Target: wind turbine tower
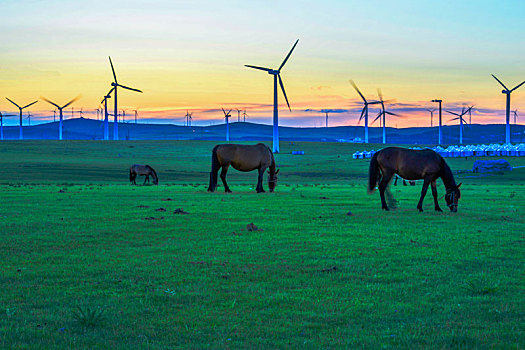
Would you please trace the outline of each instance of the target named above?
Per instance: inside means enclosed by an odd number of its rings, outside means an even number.
[[[226,141],[229,142],[229,118],[232,116],[230,115],[231,109],[227,112],[222,108],[225,117],[226,123]]]
[[[272,69],[268,68],[250,65],[244,65],[247,67],[265,71],[269,74],[273,75],[274,81],[274,95],[273,118],[273,153],[279,153],[279,140],[278,117],[278,94],[277,83],[278,81],[282,91],[285,99],[291,113],[291,110],[284,87],[280,74],[281,70],[287,61],[298,43],[299,39],[297,40],[277,70]]]
[[[59,111],[59,140],[63,140],[63,109],[79,99],[80,97],[81,96],[77,96],[66,104],[62,106],[60,106],[53,102],[43,97],[41,97],[43,100],[47,102],[56,107]]]
[[[22,120],[22,110],[38,102],[39,101],[35,101],[23,107],[21,107],[17,104],[8,98],[6,96],[6,99],[17,107],[19,108],[19,139],[21,140],[23,139]]]
[[[113,75],[114,80],[115,81],[111,83],[111,85],[114,89],[114,140],[118,140],[118,113],[117,92],[117,88],[120,87],[124,89],[125,89],[142,93],[142,91],[137,89],[125,86],[118,83],[117,80],[116,74],[110,56],[109,59]]]
[[[243,117],[243,122],[246,122],[246,118],[247,114],[245,109],[242,115]]]
[[[510,144],[510,96],[513,91],[517,89],[525,83],[525,81],[516,86],[512,89],[508,89],[496,76],[492,74],[492,75],[496,81],[503,86],[504,90],[503,89],[501,93],[506,94],[506,135],[505,140],[506,138],[506,144]]]
[[[439,120],[438,137],[438,144],[441,145],[442,143],[442,100],[440,99],[434,99],[430,102],[435,102],[439,104]]]
[[[112,88],[104,97],[101,103],[104,103],[104,140],[109,140],[109,129],[108,116],[107,99],[111,98],[111,94],[115,88]]]

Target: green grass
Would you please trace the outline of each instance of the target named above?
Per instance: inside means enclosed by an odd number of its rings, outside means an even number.
[[[423,214],[416,211],[421,186],[391,187],[399,208],[390,212],[381,212],[378,194],[366,195],[367,160],[351,160],[351,154],[363,145],[302,143],[293,145],[283,142],[277,160],[281,169],[277,193],[255,194],[256,173],[244,174],[232,170],[228,177],[233,193],[206,193],[212,142],[0,142],[2,172],[0,176],[0,258],[2,262],[0,305],[0,348],[105,348],[140,349],[191,348],[195,349],[312,348],[525,348],[525,271],[522,257],[525,246],[523,168],[501,175],[475,176],[466,172],[474,160],[449,159],[458,181],[463,182],[459,213],[434,213],[430,192],[425,201]],[[129,186],[127,169],[131,163],[147,163],[158,169],[160,186]],[[248,231],[245,226],[253,222],[262,231]],[[292,150],[305,150],[305,156],[286,154]],[[508,158],[512,165],[522,165],[525,160]],[[440,182],[438,192],[442,198],[445,190]],[[173,214],[179,207],[189,214]]]

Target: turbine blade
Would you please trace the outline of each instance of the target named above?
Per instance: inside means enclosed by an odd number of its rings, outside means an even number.
[[[383,99],[382,93],[380,88],[377,89],[378,95],[379,97],[381,102],[384,102]]]
[[[35,101],[21,108],[24,109],[38,102],[38,101],[39,100]]]
[[[369,105],[379,104],[383,103],[380,101],[374,101],[366,103]]]
[[[114,78],[114,82],[117,83],[117,79],[113,64],[112,63],[111,57],[109,56],[108,55],[112,71]]]
[[[113,89],[110,89],[106,96],[109,96],[115,89],[115,87],[111,88]]]
[[[227,114],[223,107],[221,107],[224,114],[226,115]]]
[[[285,58],[278,69],[280,71],[287,61],[295,48],[298,43],[299,39],[297,39],[297,40],[286,57]]]
[[[365,109],[367,108],[366,104],[365,107],[363,107],[360,117],[358,121],[358,126],[360,122],[363,118],[365,113]]]
[[[382,115],[381,111],[376,118],[372,121],[371,125],[375,123],[373,122],[376,122]]]
[[[290,111],[291,113],[291,107],[290,107],[284,87],[282,80],[280,76],[280,74],[278,74],[278,78],[279,82],[281,88],[286,101]]]
[[[60,107],[55,103],[49,100],[44,97],[41,97],[41,99],[53,105],[58,108]]]
[[[117,84],[119,87],[133,91],[134,91],[138,92],[143,93],[142,91],[137,89],[128,87],[123,85]]]
[[[459,114],[454,112],[448,111],[445,112],[458,116],[461,116]]]
[[[350,83],[358,93],[361,97],[366,104],[367,102],[365,98],[362,94],[353,80],[349,80]]]
[[[62,107],[63,108],[65,108],[74,102],[78,100],[81,96],[79,95],[73,99],[67,103],[67,104]]]
[[[267,71],[265,72],[271,71],[271,69],[263,67],[256,66],[250,65],[244,65],[247,67],[260,70]]]
[[[509,91],[511,92],[517,89],[525,83],[525,81],[523,81],[523,82],[515,87],[511,90]]]
[[[490,74],[495,78],[493,79],[497,80],[505,89],[506,90],[508,91],[509,89],[497,78],[494,74]]]
[[[231,109],[230,109],[227,114],[230,115],[230,112],[233,110]]]
[[[399,117],[401,116],[397,114],[392,112],[386,111],[385,110],[385,114],[391,115],[394,116]]]
[[[19,108],[22,108],[20,106],[8,98],[6,97],[7,100]]]

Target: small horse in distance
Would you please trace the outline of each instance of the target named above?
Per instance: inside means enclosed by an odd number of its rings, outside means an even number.
[[[264,144],[260,143],[254,145],[226,144],[220,144],[215,146],[212,151],[212,160],[208,192],[214,192],[217,187],[219,169],[221,169],[220,177],[224,186],[226,192],[231,192],[226,180],[226,175],[230,165],[235,169],[244,172],[258,170],[258,180],[256,188],[257,193],[265,192],[263,188],[263,177],[264,173],[268,168],[268,186],[270,192],[274,192],[277,182],[277,175],[280,171],[276,169],[275,159],[270,148]]]
[[[421,212],[423,211],[422,206],[429,184],[431,187],[436,211],[442,211],[438,203],[436,184],[436,179],[441,178],[446,188],[446,193],[445,198],[447,205],[452,212],[457,212],[458,204],[461,195],[459,188],[461,184],[456,185],[451,169],[440,155],[431,149],[415,150],[397,147],[387,147],[375,153],[371,160],[369,171],[368,193],[374,192],[377,183],[379,182],[379,189],[382,205],[382,209],[389,210],[385,200],[385,190],[393,176],[397,174],[401,177],[408,180],[414,180],[423,179],[424,181],[419,202],[416,208]]]
[[[138,174],[139,175],[145,176],[145,177],[143,185],[145,185],[147,180],[148,184],[149,182],[149,176],[152,176],[153,180],[153,184],[158,185],[158,177],[156,172],[151,166],[147,165],[141,165],[135,164],[130,167],[129,173],[129,177],[130,181],[133,185],[137,185],[136,184],[135,180]]]

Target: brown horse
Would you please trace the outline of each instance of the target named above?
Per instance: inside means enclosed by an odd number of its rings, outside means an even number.
[[[258,169],[258,182],[256,188],[257,193],[264,192],[262,181],[265,170],[269,167],[268,174],[268,183],[269,191],[273,192],[277,182],[277,175],[279,170],[276,171],[276,166],[273,154],[270,148],[264,144],[260,143],[254,145],[222,144],[215,146],[212,151],[212,161],[208,191],[212,192],[216,191],[218,179],[218,170],[221,169],[220,176],[226,192],[231,192],[226,180],[226,175],[230,165],[235,169],[240,171],[247,172]]]
[[[144,183],[145,185],[147,180],[149,183],[149,176],[151,175],[153,179],[153,184],[158,185],[158,177],[156,172],[151,166],[147,165],[139,165],[135,164],[130,167],[129,175],[130,181],[133,185],[137,185],[136,184],[135,180],[138,174],[139,175],[146,176],[143,185]]]
[[[436,184],[436,180],[441,177],[446,189],[445,201],[452,212],[456,212],[460,196],[460,192],[459,188],[461,184],[456,185],[451,169],[440,155],[434,151],[429,149],[419,150],[414,150],[397,147],[387,147],[375,153],[371,160],[369,171],[369,177],[368,192],[371,193],[375,190],[376,184],[380,181],[378,188],[380,192],[382,207],[385,210],[389,210],[385,200],[385,190],[393,176],[397,174],[403,178],[410,180],[414,180],[423,179],[424,181],[419,202],[416,208],[421,212],[423,211],[422,206],[429,184],[431,187],[436,211],[442,211],[438,204]]]

